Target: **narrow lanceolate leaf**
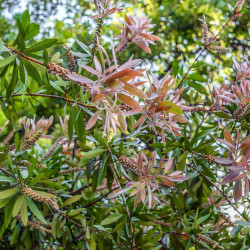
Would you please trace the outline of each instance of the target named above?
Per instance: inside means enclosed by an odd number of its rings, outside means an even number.
[[[27,204],[26,199],[23,199],[23,200],[20,212],[22,223],[23,221],[24,226],[26,226],[28,221],[28,215]]]
[[[143,114],[133,126],[132,128],[135,128],[139,126],[146,120],[147,116],[146,114]]]
[[[175,158],[171,158],[166,164],[165,168],[164,173],[165,174],[172,171],[173,165],[173,159]]]
[[[26,196],[26,198],[27,204],[32,213],[41,221],[46,224],[47,223],[39,209],[38,209],[36,205],[33,201],[33,200]]]
[[[71,197],[64,202],[60,207],[61,208],[65,207],[75,202],[76,202],[82,198],[82,195],[76,195],[72,197]]]
[[[93,149],[87,152],[84,156],[85,159],[91,159],[98,156],[99,155],[105,152],[106,151],[107,151],[106,149],[102,149],[96,148],[97,149]]]
[[[234,163],[234,161],[229,159],[225,158],[214,157],[216,163],[218,163],[224,165],[229,165]]]
[[[18,187],[13,187],[15,188],[8,189],[0,192],[0,199],[3,199],[8,198],[18,193],[19,189]]]
[[[124,132],[128,131],[127,130],[127,123],[123,114],[118,114],[118,119],[120,126],[120,127],[123,131]]]
[[[234,192],[234,198],[235,202],[239,201],[242,195],[242,182],[243,181],[239,180],[235,183]]]
[[[141,90],[139,89],[135,86],[131,84],[127,83],[125,83],[123,87],[126,90],[132,95],[133,95],[143,98],[147,98],[146,94]]]
[[[18,214],[21,209],[23,201],[25,198],[25,196],[24,195],[20,195],[16,201],[14,206],[12,216],[14,217]]]
[[[36,52],[41,50],[46,49],[54,45],[58,40],[56,39],[45,39],[45,40],[38,42],[35,44],[31,46],[25,50],[25,53],[30,52],[28,53],[32,52]]]
[[[86,130],[88,130],[92,128],[96,123],[99,116],[101,112],[101,110],[98,110],[95,114],[88,122],[86,126]]]
[[[97,246],[95,238],[95,233],[93,232],[91,233],[90,242],[90,250],[96,250],[96,246]]]
[[[174,184],[169,178],[165,177],[163,177],[162,180],[164,183],[165,184],[168,186],[174,186]]]
[[[231,182],[233,182],[231,181],[239,175],[239,173],[237,172],[232,172],[226,176],[222,181],[221,183],[224,184]]]
[[[13,55],[13,56],[8,57],[1,60],[0,61],[0,68],[4,67],[9,64],[13,61],[15,60],[16,56],[17,55]]]
[[[117,96],[120,101],[123,102],[129,106],[133,107],[137,109],[142,109],[140,105],[133,99],[131,97],[124,94],[118,93]]]
[[[102,221],[101,225],[108,225],[113,223],[119,220],[123,215],[124,214],[116,213],[114,214],[112,214],[106,218]]]

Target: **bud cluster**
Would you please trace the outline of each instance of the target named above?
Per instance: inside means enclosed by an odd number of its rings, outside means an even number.
[[[68,138],[63,137],[59,137],[48,151],[39,161],[40,163],[42,162],[53,154],[59,146],[61,146],[68,142]]]
[[[29,226],[36,229],[43,231],[43,232],[51,234],[52,233],[51,229],[45,228],[44,226],[49,227],[49,226],[43,223],[43,225],[42,227],[40,223],[34,221],[28,220],[27,225],[28,226]],[[18,215],[16,217],[21,223],[22,219],[21,221],[21,217],[22,216]]]
[[[136,164],[132,162],[129,158],[124,155],[123,155],[119,158],[119,162],[125,167],[133,171],[137,172],[138,168]]]
[[[29,197],[33,200],[38,201],[44,203],[49,203],[55,210],[59,210],[59,207],[57,203],[50,198],[46,197],[45,195],[39,194],[35,192],[31,189],[25,186],[23,186],[21,192],[25,195]]]
[[[92,52],[94,56],[97,51],[97,46],[101,33],[103,25],[103,18],[99,18],[98,25],[95,33],[95,37],[94,38]]]
[[[69,70],[62,67],[53,62],[52,62],[48,64],[47,67],[48,73],[55,75],[57,75],[57,74],[62,78],[68,80],[67,74],[68,76],[70,73],[70,71]]]
[[[131,111],[133,108],[131,106],[124,104],[120,104],[122,105],[119,105],[120,110],[123,111]]]
[[[205,159],[210,163],[216,163],[215,159],[211,154],[209,155],[205,155]]]
[[[232,227],[236,227],[237,225],[230,220],[225,214],[221,213],[220,215],[222,219]]]
[[[152,220],[153,222],[157,224],[163,226],[170,227],[173,225],[169,223],[168,223],[158,220]]]
[[[29,140],[25,141],[25,143],[23,147],[22,146],[21,150],[26,150],[33,146],[36,142],[37,141],[42,137],[44,131],[43,131],[39,133],[33,137]]]
[[[214,52],[220,53],[232,51],[230,50],[232,49],[228,48],[222,46],[214,45],[210,45],[205,47],[207,48],[205,49],[210,50]]]
[[[249,106],[244,103],[242,104],[241,104],[239,108],[234,112],[233,116],[234,116],[236,120],[239,120],[240,118],[246,111],[249,107]]]
[[[205,17],[203,17],[202,30],[202,35],[204,42],[205,46],[206,45],[209,43],[208,30],[208,26],[205,20]]]
[[[70,66],[71,71],[73,71],[75,66],[76,66],[76,62],[73,54],[70,47],[68,47],[65,43],[65,46],[67,50],[68,58],[69,58]]]
[[[215,241],[201,234],[196,234],[195,237],[198,242],[202,244],[202,242],[203,242],[210,246],[219,248],[220,249],[224,249],[223,247],[218,245]]]
[[[60,175],[65,175],[71,173],[77,172],[83,170],[84,170],[84,168],[74,167],[76,168],[72,168],[65,170],[63,170],[58,173]]]

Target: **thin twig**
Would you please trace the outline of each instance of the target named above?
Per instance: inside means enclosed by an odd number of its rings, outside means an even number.
[[[75,103],[75,101],[73,100],[68,99],[64,97],[53,95],[44,94],[30,93],[26,93],[25,96],[29,96],[42,97],[53,98],[63,100],[69,103]],[[79,102],[77,102],[77,105],[84,107],[91,108],[96,108],[95,106],[91,105],[84,105],[83,103]],[[22,96],[22,94],[15,94],[11,95],[11,97],[15,97]],[[6,98],[7,97],[1,96],[0,95],[0,99]]]
[[[16,179],[16,177],[6,170],[0,167],[0,171],[1,171]]]
[[[94,201],[89,203],[84,206],[84,208],[90,208],[88,207],[92,206],[100,201],[104,198],[106,197],[119,188],[119,186],[118,186],[114,188],[110,191]]]

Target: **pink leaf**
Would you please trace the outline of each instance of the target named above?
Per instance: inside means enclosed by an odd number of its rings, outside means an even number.
[[[239,201],[242,195],[242,184],[241,180],[239,180],[235,183],[234,192],[234,198],[235,202]]]
[[[86,130],[88,130],[92,128],[95,124],[96,123],[99,116],[101,112],[101,110],[98,110],[95,114],[88,122],[86,126]]]

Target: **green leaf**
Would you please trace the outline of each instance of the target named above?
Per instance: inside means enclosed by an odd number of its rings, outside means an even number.
[[[75,202],[76,202],[82,198],[82,195],[76,195],[72,197],[71,197],[64,202],[60,207],[61,208],[65,207]]]
[[[58,220],[57,215],[54,215],[51,226],[52,232],[53,237],[56,239],[57,237],[57,222]]]
[[[91,232],[90,243],[90,250],[96,250],[96,246],[95,233],[93,232]]]
[[[201,82],[207,82],[207,79],[203,78],[200,74],[196,73],[188,75],[190,79]]]
[[[12,73],[12,76],[11,81],[8,87],[6,95],[6,96],[8,100],[13,92],[14,92],[18,77],[18,69],[17,64],[15,61]]]
[[[60,87],[55,83],[53,81],[49,81],[49,82],[52,87],[60,92],[64,93],[64,91],[60,88],[62,87]]]
[[[47,223],[40,211],[37,207],[35,203],[34,204],[33,200],[28,197],[26,197],[26,200],[29,208],[36,217],[41,221],[46,224],[47,224]]]
[[[41,27],[37,24],[33,23],[31,23],[25,37],[25,40],[28,40],[39,34],[39,27]]]
[[[15,180],[14,179],[10,177],[0,176],[0,182],[14,182]],[[0,198],[1,200],[1,196]]]
[[[97,187],[99,187],[102,183],[107,171],[107,165],[106,163],[108,158],[107,153],[106,151],[103,157],[102,164],[99,176],[98,175]]]
[[[25,31],[22,23],[18,17],[17,22],[17,24],[19,32],[19,34],[21,34],[24,38],[25,36]]]
[[[249,227],[250,226],[250,222],[244,221],[236,221],[236,224],[243,226],[248,226]]]
[[[28,221],[28,215],[27,204],[26,199],[23,199],[23,200],[20,212],[22,223],[23,221],[24,226],[26,226]]]
[[[85,152],[84,158],[87,159],[91,159],[105,152],[106,150],[107,149],[103,149],[95,148],[97,149],[93,149],[89,151],[86,153]]]
[[[25,198],[25,196],[24,195],[20,195],[16,201],[13,209],[12,216],[14,217],[18,214],[21,209],[23,201]]]
[[[83,43],[78,40],[76,40],[76,41],[81,48],[89,55],[91,56],[92,55],[90,50],[88,46],[87,46]]]
[[[6,228],[7,228],[11,220],[12,212],[13,212],[13,208],[15,204],[15,199],[11,199],[6,205],[4,211],[4,223],[3,223],[5,227]],[[2,198],[1,195],[0,197]]]
[[[0,199],[3,199],[8,198],[18,193],[19,189],[18,187],[13,187],[15,188],[8,189],[0,192]]]
[[[26,53],[41,51],[41,50],[46,49],[54,45],[59,40],[55,39],[45,39],[45,40],[38,42],[35,44],[26,49],[25,52]]]
[[[30,15],[28,9],[24,11],[22,17],[22,24],[24,28],[25,32],[27,32],[30,26]]]
[[[188,82],[188,85],[196,90],[200,93],[204,95],[208,96],[208,94],[205,88],[200,84],[193,82]]]
[[[57,52],[52,56],[51,61],[51,62],[60,63],[64,62],[62,61],[64,60],[60,59],[60,52]]]
[[[124,214],[116,213],[114,214],[112,214],[106,218],[101,222],[101,225],[108,225],[113,223],[119,220],[123,215]]]
[[[23,36],[20,34],[18,34],[17,38],[16,42],[17,40],[18,49],[21,53],[22,52],[25,50],[25,42]]]
[[[14,56],[10,56],[2,60],[0,60],[0,68],[4,67],[9,64],[13,61],[15,60],[16,56],[17,55],[12,55]]]
[[[17,152],[19,149],[19,135],[17,131],[15,134],[15,146]]]
[[[41,173],[31,180],[31,181],[28,186],[31,187],[33,186],[38,182],[44,177],[44,173],[45,172]]]
[[[231,230],[230,235],[231,239],[232,238],[236,237],[239,232],[240,232],[243,227],[240,225],[239,225],[235,227]]]
[[[231,118],[233,117],[228,114],[222,111],[217,111],[212,113],[214,114],[214,115],[220,118],[229,119],[233,119]]]
[[[83,111],[81,109],[80,112],[78,116],[78,118],[76,122],[78,125],[77,135],[79,139],[80,143],[81,142],[84,146],[86,142],[86,133],[84,119]]]
[[[250,233],[250,227],[246,227],[242,229],[241,232],[245,234]]]
[[[24,65],[27,71],[28,75],[32,77],[34,80],[40,84],[41,84],[41,79],[40,75],[38,71],[28,60],[24,60]]]
[[[10,51],[4,44],[2,40],[0,38],[0,51]]]
[[[183,114],[183,112],[177,105],[172,102],[168,101],[164,101],[165,106],[172,106],[171,108],[166,111],[174,114]]]

